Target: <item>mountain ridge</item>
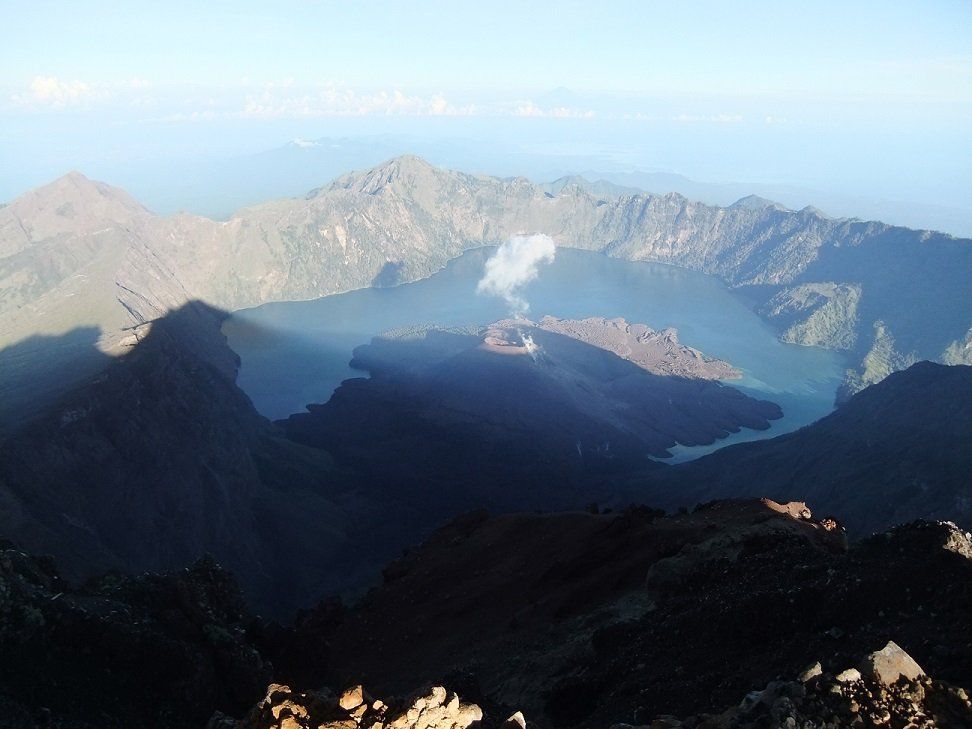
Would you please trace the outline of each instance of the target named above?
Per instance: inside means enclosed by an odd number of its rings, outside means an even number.
[[[972,302],[966,289],[966,274],[972,271],[972,242],[878,223],[824,218],[814,210],[790,211],[773,206],[719,208],[693,202],[679,195],[620,195],[606,200],[578,186],[566,186],[557,195],[523,178],[501,179],[443,170],[408,154],[366,171],[347,175],[303,198],[288,198],[245,208],[223,223],[188,214],[157,217],[117,190],[74,174],[26,194],[0,210],[0,281],[7,295],[0,299],[0,347],[36,334],[57,335],[79,326],[101,327],[100,349],[113,355],[123,351],[128,328],[143,325],[194,298],[230,311],[271,301],[308,299],[368,286],[401,283],[426,277],[469,248],[497,244],[521,230],[546,231],[558,244],[594,250],[625,260],[662,262],[705,272],[757,297],[756,307],[771,324],[784,328],[765,304],[772,298],[776,309],[787,312],[785,336],[793,343],[846,349],[854,365],[846,380],[846,395],[908,363],[911,357],[965,362],[972,354],[962,343],[972,329]],[[45,201],[83,187],[93,213],[79,222],[70,211]],[[859,287],[858,305],[848,308],[826,292],[841,292],[848,286]],[[22,379],[0,383],[0,394],[16,392]],[[915,289],[914,279],[935,281],[937,290]],[[807,285],[816,286],[817,295],[808,299],[802,292]]]

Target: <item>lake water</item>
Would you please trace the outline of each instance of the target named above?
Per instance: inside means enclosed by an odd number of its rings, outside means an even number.
[[[842,356],[834,352],[786,344],[743,301],[716,278],[664,264],[622,261],[591,252],[560,248],[554,263],[541,269],[539,278],[524,289],[533,320],[548,314],[562,318],[621,317],[656,328],[675,327],[682,343],[727,361],[744,373],[744,378],[727,382],[751,395],[779,403],[785,415],[767,431],[742,430],[710,446],[676,447],[669,462],[687,460],[732,443],[769,437],[797,429],[833,411],[834,396],[846,365]],[[242,362],[238,382],[262,414],[274,420],[305,409],[306,404],[326,402],[342,380],[364,374],[347,366],[354,348],[386,330],[403,326],[433,324],[447,326],[484,325],[508,316],[504,301],[474,292],[491,248],[468,252],[428,279],[392,288],[360,290],[310,301],[273,303],[234,313],[222,328]]]

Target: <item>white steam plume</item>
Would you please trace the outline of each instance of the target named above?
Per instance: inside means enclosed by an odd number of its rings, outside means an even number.
[[[542,350],[540,346],[536,344],[533,338],[530,334],[521,331],[519,332],[525,348],[530,357],[536,362]]]
[[[554,242],[549,236],[542,234],[514,236],[500,246],[496,252],[486,261],[484,274],[477,286],[477,292],[497,295],[506,300],[513,318],[523,318],[529,307],[528,303],[521,294],[522,287],[537,278],[539,264],[553,262],[556,250]]]

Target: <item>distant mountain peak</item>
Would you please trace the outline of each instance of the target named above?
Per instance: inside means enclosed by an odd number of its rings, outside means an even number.
[[[413,154],[405,154],[393,158],[373,169],[378,170],[386,170],[402,172],[429,171],[442,171],[430,163],[423,158]]]
[[[553,185],[559,185],[564,186],[572,184],[582,186],[590,184],[590,181],[582,175],[574,174],[559,177],[550,184]]]
[[[104,182],[91,179],[79,171],[73,170],[47,184],[33,189],[25,193],[15,200],[12,204],[18,204],[28,200],[42,198],[61,198],[65,201],[74,200],[85,200],[93,202],[100,198],[104,198],[117,201],[140,210],[145,209],[126,192],[120,188],[114,187]]]
[[[692,203],[686,196],[678,192],[672,191],[673,192],[668,192],[661,195],[652,195],[649,192],[649,196],[657,197],[674,202],[680,205]]]
[[[811,205],[808,205],[800,210],[800,213],[805,215],[818,217],[825,219],[830,219],[830,216],[829,216],[818,208]]]
[[[438,186],[442,180],[460,174],[436,167],[419,156],[406,154],[391,159],[368,170],[352,172],[334,181],[330,187],[314,191],[315,196],[327,189],[342,188],[372,195],[378,194],[385,189],[398,187],[401,192],[405,186],[412,192],[430,186]]]
[[[616,198],[626,195],[635,195],[644,193],[637,188],[616,184],[604,179],[593,179],[577,174],[563,176],[551,182],[539,186],[546,192],[556,195],[570,189],[578,189],[594,196],[605,198]]]
[[[47,190],[63,192],[67,192],[73,190],[80,191],[81,193],[104,194],[108,192],[111,188],[106,184],[91,179],[79,171],[72,170],[44,186],[35,189],[31,192],[43,191]],[[125,194],[119,189],[119,193]]]
[[[59,179],[69,180],[78,183],[91,183],[91,180],[78,170],[71,170],[60,178]]]
[[[731,207],[737,209],[746,209],[757,210],[767,208],[772,208],[778,210],[787,210],[784,206],[776,202],[759,196],[754,194],[750,194],[734,202]]]
[[[16,216],[28,238],[34,240],[42,239],[61,233],[77,234],[90,232],[118,224],[126,224],[151,213],[125,191],[103,182],[92,180],[78,171],[72,171],[47,184],[30,190],[14,200],[3,210],[4,214]]]

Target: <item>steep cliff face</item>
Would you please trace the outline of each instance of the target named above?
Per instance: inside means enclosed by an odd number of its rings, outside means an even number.
[[[808,346],[815,346],[839,350],[848,350],[854,348],[859,334],[857,325],[858,313],[861,291],[859,286],[829,283],[819,283],[802,285],[782,290],[758,310],[761,315],[782,329],[781,339],[786,342]]]
[[[959,364],[972,365],[972,329],[970,329],[963,339],[955,341],[946,351],[942,360],[944,364],[948,364],[952,365]]]
[[[972,244],[943,235],[864,222],[830,219],[810,208],[793,212],[774,205],[739,204],[724,208],[695,203],[677,195],[611,195],[590,186],[563,185],[555,193],[522,179],[502,180],[437,169],[415,157],[401,157],[368,171],[348,175],[301,198],[281,200],[242,210],[224,223],[184,214],[162,219],[141,208],[123,192],[73,174],[18,199],[0,210],[1,344],[11,344],[36,334],[60,335],[79,326],[99,326],[99,349],[114,353],[127,336],[125,328],[151,320],[194,297],[229,311],[274,300],[308,299],[361,287],[399,283],[425,277],[467,248],[498,243],[517,232],[542,230],[562,245],[591,249],[624,259],[655,261],[688,267],[721,277],[732,286],[748,286],[770,320],[779,319],[788,341],[847,349],[862,366],[847,380],[851,392],[880,373],[862,360],[872,348],[872,329],[880,320],[894,346],[887,362],[905,361],[912,353],[926,359],[954,358],[972,322],[967,282],[972,269]],[[26,371],[39,359],[22,349],[16,368],[7,363],[4,372]],[[23,378],[5,376],[0,391],[15,394]]]

